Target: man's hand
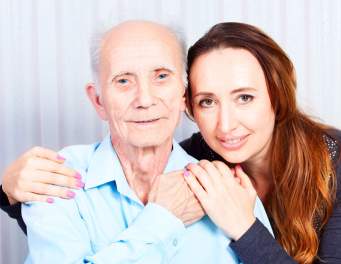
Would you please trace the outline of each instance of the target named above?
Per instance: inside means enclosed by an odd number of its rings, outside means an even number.
[[[184,179],[183,175],[184,171],[182,170],[164,174],[158,176],[153,184],[151,192],[149,193],[148,202],[152,202],[164,207],[174,214],[177,217],[187,226],[201,219],[205,214],[202,207],[195,196],[192,192]]]
[[[63,165],[65,159],[52,150],[46,149],[39,147],[34,147],[25,153],[10,165],[5,171],[3,177],[3,190],[8,197],[10,204],[21,202],[36,201],[53,202],[53,198],[48,196],[54,196],[69,199],[74,197],[76,194],[67,188],[81,188],[85,185],[81,180],[81,175],[77,172],[64,166]]]

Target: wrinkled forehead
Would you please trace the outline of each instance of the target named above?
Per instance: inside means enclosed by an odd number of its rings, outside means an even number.
[[[180,45],[175,38],[168,34],[160,34],[160,36],[152,36],[144,35],[142,31],[141,34],[116,34],[104,40],[101,51],[101,65],[112,71],[126,72],[147,71],[151,71],[157,68],[164,68],[171,69],[172,71],[181,73],[182,69],[182,62]]]

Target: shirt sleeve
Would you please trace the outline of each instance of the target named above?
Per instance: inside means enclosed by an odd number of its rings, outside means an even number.
[[[0,209],[7,213],[9,217],[13,218],[14,219],[18,222],[18,224],[24,233],[26,234],[26,227],[21,215],[21,204],[19,203],[13,204],[15,205],[10,205],[9,201],[7,196],[3,190],[1,184],[0,189]]]
[[[185,231],[185,227],[181,221],[165,209],[155,204],[148,204],[131,224],[122,232],[112,239],[112,242],[99,248],[95,248],[93,244],[85,222],[82,218],[77,207],[76,202],[69,200],[56,199],[54,204],[41,203],[37,202],[27,204],[23,204],[22,209],[24,220],[27,226],[27,231],[29,251],[29,256],[27,262],[38,263],[154,263],[161,263],[166,262],[174,256],[182,242],[181,239]]]
[[[255,205],[254,214],[258,220],[260,222],[261,222],[269,234],[273,237],[274,237],[274,234],[268,217],[264,208],[263,204],[258,196],[257,196]]]

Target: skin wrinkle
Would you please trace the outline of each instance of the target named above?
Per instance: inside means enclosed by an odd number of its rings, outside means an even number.
[[[101,86],[98,100],[94,85],[88,91],[89,97],[92,98],[97,111],[102,119],[108,121],[111,135],[112,144],[117,153],[129,184],[136,191],[139,198],[145,203],[149,192],[156,176],[162,173],[165,168],[171,150],[173,133],[180,119],[180,113],[185,110],[184,95],[184,84],[182,78],[183,66],[181,54],[181,47],[174,35],[166,27],[149,22],[131,21],[120,24],[106,33],[103,39],[100,54],[100,67],[99,82]]]

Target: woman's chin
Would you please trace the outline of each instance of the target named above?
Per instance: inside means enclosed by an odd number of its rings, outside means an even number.
[[[245,162],[247,159],[245,155],[241,155],[240,153],[235,153],[231,152],[227,153],[226,152],[224,153],[219,153],[220,156],[226,161],[232,164],[239,164]]]

